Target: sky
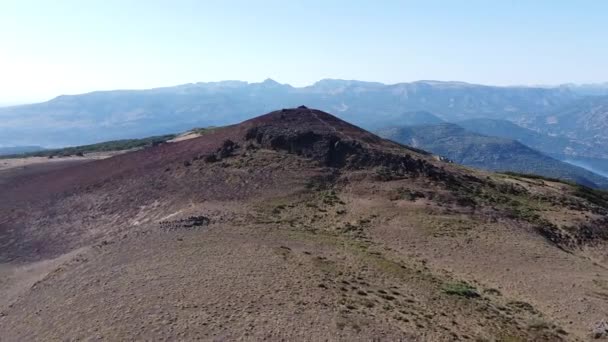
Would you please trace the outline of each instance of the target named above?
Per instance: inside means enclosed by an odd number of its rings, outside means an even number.
[[[62,94],[77,94],[96,90],[148,88],[198,82],[233,80],[256,82],[269,78],[296,86],[307,85],[324,78],[353,79],[394,83],[421,80],[453,80],[495,85],[522,85],[608,82],[608,1],[522,0],[444,0],[398,1],[284,0],[280,1],[230,0],[216,1],[194,0],[0,0],[0,105],[46,100]]]

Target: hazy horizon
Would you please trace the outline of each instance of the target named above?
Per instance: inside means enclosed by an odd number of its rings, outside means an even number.
[[[223,82],[244,82],[250,84],[262,83],[267,80],[271,80],[281,84],[291,86],[295,88],[302,88],[312,86],[319,81],[328,80],[353,81],[371,83],[380,83],[388,86],[392,85],[405,83],[426,82],[459,83],[492,87],[518,87],[541,88],[556,88],[562,86],[572,85],[577,86],[608,86],[608,82],[586,83],[573,83],[571,82],[559,84],[515,84],[507,85],[485,84],[470,82],[459,80],[443,80],[421,79],[398,82],[388,83],[372,80],[347,79],[323,78],[308,84],[296,85],[268,77],[261,80],[245,80],[229,79],[191,82],[176,84],[163,85],[141,88],[119,88],[97,89],[75,93],[57,94],[47,98],[31,99],[26,99],[11,101],[0,101],[0,107],[7,107],[31,104],[49,101],[57,97],[62,96],[80,95],[94,92],[117,91],[133,91],[175,87],[190,84],[220,83]]]
[[[501,86],[576,83],[602,83],[608,81],[608,69],[604,68],[608,53],[608,47],[601,43],[608,32],[604,14],[608,12],[608,3],[601,1],[562,2],[558,1],[515,2],[387,1],[381,4],[359,1],[337,1],[329,3],[320,1],[204,2],[185,0],[172,2],[156,1],[90,1],[85,4],[72,0],[53,2],[25,0],[3,3],[0,12],[0,38],[3,48],[0,58],[0,103],[26,103],[49,99],[61,94],[77,94],[100,90],[153,88],[194,82],[233,79],[255,82],[270,78],[296,86],[303,86],[324,78],[367,80],[390,84],[424,79],[461,81],[470,83]]]

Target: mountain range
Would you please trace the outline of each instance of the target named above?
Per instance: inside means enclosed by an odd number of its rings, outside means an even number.
[[[456,122],[456,124],[472,132],[488,136],[492,136],[516,140],[532,148],[560,159],[564,158],[571,157],[576,153],[581,153],[587,155],[593,155],[595,151],[590,146],[576,142],[568,138],[560,136],[544,134],[527,128],[522,127],[510,121],[482,118],[477,119],[472,119]]]
[[[381,83],[350,80],[325,79],[305,87],[294,87],[269,79],[259,83],[232,81],[187,84],[156,89],[103,91],[79,95],[64,95],[43,103],[0,108],[0,146],[17,146],[40,145],[46,147],[57,147],[90,144],[112,140],[139,138],[182,132],[195,127],[220,126],[236,123],[275,108],[293,107],[302,103],[334,113],[339,117],[366,129],[374,130],[391,127],[449,122],[458,124],[472,132],[516,140],[553,158],[579,165],[600,173],[608,174],[608,96],[600,96],[605,85],[565,85],[558,87],[497,87],[455,82],[423,81],[387,85]]]
[[[608,96],[595,96],[591,97],[585,97],[542,116],[538,116],[531,120],[523,120],[521,124],[531,127],[540,132],[555,136],[563,136],[582,143],[595,147],[608,146],[608,111]],[[603,153],[605,149],[599,149],[598,153]]]
[[[380,128],[403,119],[401,115],[406,112],[427,111],[445,121],[457,121],[482,117],[498,119],[521,120],[552,111],[573,103],[582,96],[567,88],[494,87],[455,82],[422,81],[389,85],[371,82],[326,79],[309,86],[299,88],[269,80],[259,83],[250,83],[235,81],[188,84],[178,86],[146,90],[124,90],[96,92],[79,95],[64,95],[44,103],[0,108],[0,145],[27,145],[34,140],[38,144],[59,146],[91,143],[122,138],[134,138],[181,131],[194,127],[232,124],[273,108],[290,107],[303,103],[336,113],[340,117],[365,128]]]

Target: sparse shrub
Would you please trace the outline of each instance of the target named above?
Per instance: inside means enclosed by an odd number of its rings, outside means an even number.
[[[526,302],[520,301],[513,301],[506,304],[510,307],[515,308],[519,310],[526,311],[532,313],[537,313],[536,309],[530,304]]]
[[[389,169],[385,167],[380,167],[376,169],[376,179],[382,181],[389,181],[393,179],[394,179],[393,174],[390,169]]]
[[[425,194],[419,191],[402,188],[398,188],[395,194],[391,196],[390,200],[404,200],[415,201],[420,198],[425,198]]]
[[[546,330],[550,328],[550,325],[546,322],[538,318],[534,318],[528,325],[528,328],[534,330]]]
[[[456,201],[459,206],[468,207],[474,207],[477,205],[477,201],[472,197],[468,196],[464,195],[466,196],[459,196],[456,200]]]
[[[578,197],[582,198],[593,204],[608,210],[608,192],[599,190],[592,189],[581,185],[576,185],[574,195]]]
[[[464,282],[458,282],[456,283],[449,283],[444,285],[443,290],[446,294],[459,296],[467,298],[476,298],[480,296],[476,288]]]
[[[499,296],[503,295],[501,293],[498,289],[491,288],[483,290],[485,291],[483,292],[492,295]]]
[[[387,295],[382,294],[384,295],[380,295],[380,297],[386,300],[387,300],[391,301],[397,299],[394,296],[386,294]]]
[[[364,302],[364,306],[368,308],[372,308],[376,305],[375,304],[373,301],[369,300],[365,300]]]
[[[279,205],[274,208],[273,207],[272,213],[276,215],[281,213],[281,211],[283,211],[286,207],[283,205]]]

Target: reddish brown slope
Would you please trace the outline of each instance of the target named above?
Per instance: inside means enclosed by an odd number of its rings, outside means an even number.
[[[0,198],[0,216],[4,218],[0,223],[0,242],[4,247],[0,254],[2,258],[11,260],[18,257],[31,257],[50,256],[87,243],[106,234],[110,228],[100,229],[99,219],[113,226],[124,226],[111,218],[135,216],[139,209],[156,201],[169,208],[183,202],[216,199],[242,199],[257,195],[270,183],[289,182],[289,177],[283,173],[298,172],[281,166],[272,174],[248,173],[248,182],[235,187],[225,186],[223,181],[227,171],[208,159],[231,154],[232,150],[263,147],[295,153],[317,160],[319,166],[343,166],[346,161],[364,166],[385,164],[394,168],[403,163],[408,164],[412,172],[426,172],[435,168],[427,162],[407,156],[405,160],[381,154],[394,149],[405,151],[396,144],[383,140],[372,134],[321,111],[299,108],[273,112],[236,125],[215,130],[195,139],[158,146],[45,174],[19,178],[4,186]],[[84,236],[88,236],[81,243],[75,242]],[[377,152],[363,154],[364,150]],[[88,228],[90,224],[96,225],[94,229]]]
[[[0,288],[7,299],[0,303],[0,335],[10,340],[55,339],[240,339],[445,340],[572,340],[587,336],[593,324],[605,317],[608,294],[603,223],[608,211],[608,198],[601,193],[549,181],[483,173],[435,160],[430,156],[381,139],[328,114],[305,108],[280,110],[240,124],[216,130],[196,139],[160,146],[54,172],[20,178],[4,188],[0,195]]]
[[[398,146],[324,112],[303,108],[288,110],[282,110],[266,114],[239,124],[214,130],[198,138],[170,144],[165,144],[104,160],[58,172],[52,172],[36,177],[24,177],[5,186],[2,196],[5,200],[1,202],[5,205],[24,200],[33,200],[46,198],[58,192],[67,192],[114,180],[151,176],[158,177],[155,173],[213,153],[228,139],[242,145],[248,140],[247,134],[251,129],[271,127],[280,135],[287,131],[296,134],[312,132],[325,139],[331,135],[346,140],[358,140],[377,148],[397,147]],[[311,142],[302,140],[303,146]]]

